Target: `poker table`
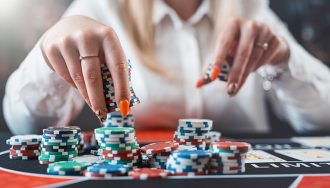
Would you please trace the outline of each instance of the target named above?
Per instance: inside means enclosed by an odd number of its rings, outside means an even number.
[[[0,184],[1,188],[8,187],[90,187],[154,187],[161,188],[178,187],[182,188],[187,187],[191,188],[196,187],[268,187],[330,187],[330,153],[328,145],[330,145],[330,137],[308,138],[296,139],[298,138],[283,138],[279,139],[263,138],[234,139],[236,140],[249,142],[253,147],[253,151],[249,152],[246,165],[246,171],[244,174],[222,175],[209,175],[189,177],[185,176],[171,176],[165,179],[155,180],[133,180],[129,177],[115,177],[103,179],[98,179],[86,178],[82,176],[60,176],[48,175],[46,172],[47,165],[40,165],[37,160],[10,160],[8,156],[8,150],[9,146],[5,144],[5,140],[10,137],[10,133],[0,133],[0,172]],[[170,140],[174,132],[168,131],[142,131],[137,133],[138,141],[142,144],[164,140]]]

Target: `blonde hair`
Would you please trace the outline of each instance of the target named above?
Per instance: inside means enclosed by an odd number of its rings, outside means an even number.
[[[166,70],[165,70],[156,63],[155,50],[155,40],[154,42],[155,30],[152,21],[153,4],[154,0],[124,0],[122,6],[122,17],[125,27],[128,36],[133,45],[135,51],[138,57],[143,64],[147,67],[154,72],[161,74],[166,74]],[[219,32],[221,31],[224,24],[227,19],[238,15],[240,6],[239,0],[210,0],[210,7],[213,27],[214,29],[214,36],[216,37]]]

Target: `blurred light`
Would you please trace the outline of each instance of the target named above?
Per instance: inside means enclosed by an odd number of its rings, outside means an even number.
[[[5,20],[13,16],[18,11],[21,4],[25,2],[21,0],[0,0],[0,18],[1,20]]]

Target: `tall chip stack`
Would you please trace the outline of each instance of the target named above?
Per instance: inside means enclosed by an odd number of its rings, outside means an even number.
[[[111,74],[106,64],[101,64],[101,70],[103,85],[104,94],[105,98],[106,105],[108,112],[109,113],[117,111],[119,111],[119,108],[116,102],[114,85],[113,78],[112,80]],[[130,98],[130,107],[134,106],[136,104],[140,103],[139,98],[136,96],[132,86],[131,79],[131,65],[129,60],[128,62],[128,74],[129,78]]]
[[[210,151],[212,154],[212,156],[210,160],[210,168],[209,172],[212,174],[231,174],[244,173],[245,171],[245,161],[247,152],[251,149],[251,145],[247,143],[243,142],[233,142],[228,141],[224,142],[215,142],[211,144]]]
[[[130,127],[134,128],[134,118],[133,114],[129,114],[125,117],[122,117],[121,113],[117,112],[112,112],[114,113],[109,113],[108,112],[106,121],[102,123],[104,127]]]
[[[37,159],[40,154],[40,144],[42,139],[42,135],[15,135],[17,136],[12,136],[10,139],[6,140],[6,144],[11,145],[9,156],[10,159],[18,160],[22,160]]]
[[[39,157],[39,163],[42,164],[49,164],[54,162],[63,161],[67,161],[77,156],[78,154],[78,149],[77,147],[79,142],[80,132],[80,128],[74,127],[49,127],[51,128],[43,129],[43,136],[41,144],[41,154]]]
[[[211,153],[207,151],[201,150],[178,150],[173,152],[172,152],[167,162],[166,169],[173,175],[191,176],[202,175],[208,174],[209,162],[211,155]]]
[[[212,120],[204,119],[181,119],[180,118],[178,127],[174,134],[174,140],[180,144],[181,145],[192,146],[196,146],[198,150],[199,149],[204,150],[206,149],[206,139],[207,141],[209,131],[212,129]]]
[[[153,168],[157,168],[166,169],[166,164],[171,152],[179,148],[179,143],[172,141],[163,141],[165,142],[161,142],[153,143],[149,144],[142,147],[141,148],[141,152],[142,154],[147,156],[148,157],[148,161],[151,167]]]
[[[141,160],[140,149],[135,136],[135,129],[128,127],[103,127],[95,129],[95,135],[98,142],[99,147],[102,151],[102,156],[107,163],[112,164],[126,164],[130,166],[136,166],[140,164]]]

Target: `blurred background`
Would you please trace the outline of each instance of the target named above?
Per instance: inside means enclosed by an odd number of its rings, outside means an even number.
[[[70,0],[31,0],[27,1],[23,0],[0,0],[0,110],[0,131],[7,131],[2,111],[2,101],[5,89],[5,85],[9,75],[18,67],[20,63],[26,56],[43,33],[58,20],[72,1]],[[330,0],[270,0],[270,6],[283,21],[287,23],[288,27],[296,39],[310,52],[330,67]]]

